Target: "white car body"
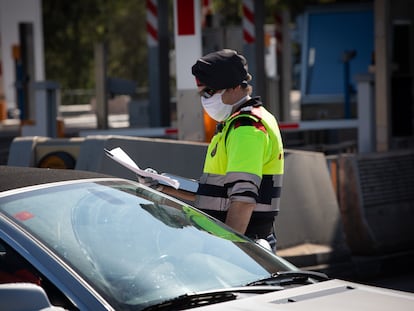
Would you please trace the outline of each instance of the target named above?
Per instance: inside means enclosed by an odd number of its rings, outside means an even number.
[[[410,311],[414,310],[414,295],[411,293],[364,285],[356,283],[335,279],[328,281],[260,295],[256,295],[243,299],[238,299],[233,301],[197,308],[197,310],[232,311],[253,310],[268,311],[300,311],[304,310],[333,311],[347,311],[351,310],[376,311]]]

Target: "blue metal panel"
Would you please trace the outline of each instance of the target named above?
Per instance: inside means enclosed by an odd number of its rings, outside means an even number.
[[[364,6],[351,9],[342,7],[325,9],[319,9],[309,10],[305,16],[305,28],[304,39],[302,47],[302,75],[301,92],[304,97],[308,96],[312,97],[325,96],[329,95],[333,96],[344,95],[345,74],[343,60],[343,53],[347,51],[356,50],[356,56],[350,62],[350,83],[352,88],[356,88],[355,82],[353,78],[356,74],[366,73],[371,62],[374,49],[374,29],[373,12],[371,7]],[[313,53],[314,57],[309,57]]]

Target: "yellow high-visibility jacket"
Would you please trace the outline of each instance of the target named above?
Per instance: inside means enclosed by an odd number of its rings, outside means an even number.
[[[283,145],[278,125],[275,117],[262,106],[259,98],[252,98],[244,104],[218,127],[219,129],[209,145],[206,156],[203,173],[200,179],[197,200],[197,206],[208,213],[223,221],[231,201],[238,201],[256,203],[256,207],[254,211],[246,233],[258,238],[264,238],[270,233],[264,228],[274,223],[273,219],[279,210],[280,196],[284,166]]]

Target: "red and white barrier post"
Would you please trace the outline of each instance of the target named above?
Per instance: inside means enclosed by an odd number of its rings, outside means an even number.
[[[200,102],[194,77],[191,72],[191,68],[198,58],[202,57],[201,30],[201,15],[200,0],[174,0],[174,28],[176,64],[177,102],[177,123],[179,139],[197,141],[204,141],[203,111]]]
[[[253,93],[258,95],[265,96],[266,92],[265,82],[264,61],[264,35],[263,24],[258,25],[264,18],[264,5],[263,0],[242,0],[243,22],[242,20],[243,28],[243,40],[244,42],[243,53],[248,61],[249,67],[249,71],[253,77],[253,79],[251,83],[253,87]]]
[[[242,6],[243,12],[243,18],[242,22],[243,30],[243,36],[244,44],[246,45],[253,44],[255,41],[255,35],[254,14],[254,1],[252,0],[243,0]]]
[[[149,48],[158,46],[158,12],[157,1],[155,0],[146,0],[146,19],[147,39],[147,43]]]

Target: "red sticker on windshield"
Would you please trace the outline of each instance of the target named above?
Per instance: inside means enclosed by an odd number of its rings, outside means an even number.
[[[21,211],[23,212],[20,212],[14,215],[14,219],[15,218],[21,221],[25,221],[30,219],[34,217],[34,215],[29,212],[25,211]]]

